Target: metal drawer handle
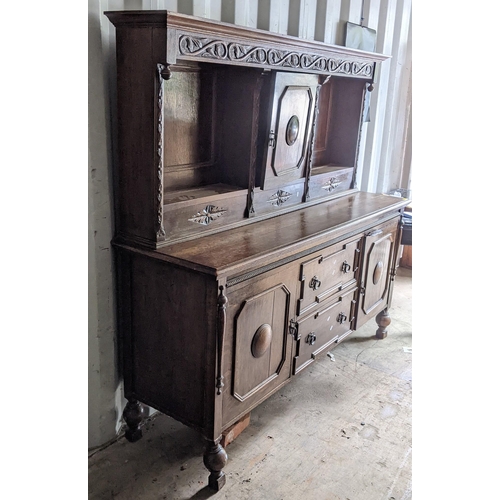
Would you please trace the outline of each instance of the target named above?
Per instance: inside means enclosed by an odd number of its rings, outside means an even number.
[[[319,289],[321,285],[321,281],[319,280],[317,276],[313,276],[313,277],[310,282],[309,287],[315,290]]]
[[[308,334],[305,341],[307,344],[312,345],[314,344],[316,340],[316,336],[314,332],[312,332]]]
[[[345,273],[349,272],[351,269],[351,268],[350,264],[346,261],[344,261],[342,265],[342,271]]]
[[[342,324],[347,320],[347,316],[342,312],[338,315],[337,319],[337,323],[338,321],[341,325]]]
[[[381,229],[377,229],[372,231],[365,235],[369,237],[377,235],[382,233],[384,231]]]

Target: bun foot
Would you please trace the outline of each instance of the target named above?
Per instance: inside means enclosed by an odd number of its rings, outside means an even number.
[[[379,313],[376,317],[376,321],[379,327],[376,332],[376,338],[383,339],[387,337],[387,327],[391,324],[391,319],[386,309]]]
[[[206,449],[203,458],[205,466],[211,473],[208,479],[209,488],[213,490],[218,491],[226,484],[226,475],[222,470],[227,462],[227,454],[223,447],[220,444],[220,438],[216,441],[208,441]]]
[[[126,430],[125,435],[126,439],[130,442],[135,442],[139,440],[143,435],[141,427],[144,415],[144,408],[138,401],[132,400],[127,403],[127,404],[124,410],[123,415],[128,428]]]

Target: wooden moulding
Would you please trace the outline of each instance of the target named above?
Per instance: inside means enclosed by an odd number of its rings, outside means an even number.
[[[275,34],[264,30],[244,28],[230,24],[168,12],[167,16],[167,28],[170,33],[176,33],[170,38],[175,40],[176,59],[199,60],[232,65],[255,66],[262,68],[310,73],[329,74],[373,80],[375,69],[375,63],[385,60],[388,56],[328,44],[321,42],[300,39],[292,36]]]

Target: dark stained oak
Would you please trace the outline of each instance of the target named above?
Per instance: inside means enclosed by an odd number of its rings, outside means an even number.
[[[406,199],[358,191],[355,182],[364,94],[373,83],[376,66],[388,57],[165,11],[105,12],[116,28],[118,137],[118,155],[114,169],[115,233],[112,243],[115,250],[121,366],[127,404],[124,413],[127,439],[132,442],[141,438],[144,403],[199,431],[207,442],[202,461],[209,471],[208,486],[218,492],[224,485],[227,454],[220,442],[224,432],[309,366],[318,356],[335,347],[366,321],[376,317],[378,338],[386,337],[401,234],[400,220]]]

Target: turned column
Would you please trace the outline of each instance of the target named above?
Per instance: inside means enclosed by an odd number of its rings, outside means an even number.
[[[125,433],[126,439],[131,442],[135,442],[139,440],[142,436],[142,423],[144,416],[144,409],[142,404],[135,400],[129,400],[123,412],[123,416],[128,428]]]
[[[387,328],[391,322],[391,318],[389,314],[387,309],[383,309],[376,317],[376,322],[379,327],[376,332],[376,336],[378,339],[382,339],[386,338],[387,334]]]
[[[208,479],[209,487],[218,492],[224,485],[226,481],[225,473],[222,470],[227,462],[227,454],[223,447],[220,445],[221,435],[217,440],[213,441],[208,439],[207,442],[205,452],[203,457],[203,461],[206,468],[210,471],[210,475]]]

